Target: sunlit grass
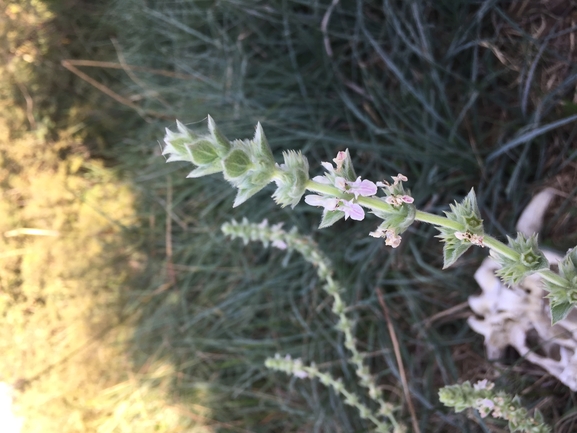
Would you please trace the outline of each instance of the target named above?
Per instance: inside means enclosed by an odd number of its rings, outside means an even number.
[[[44,65],[54,42],[61,43],[52,26],[53,15],[46,4],[38,1],[22,2],[2,3],[2,57],[8,60],[1,69],[7,78],[0,86],[0,214],[0,379],[13,387],[14,412],[24,420],[22,433],[116,432],[149,431],[164,432],[193,431],[206,433],[213,430],[203,427],[210,418],[208,410],[192,411],[174,404],[169,396],[174,371],[170,364],[151,360],[148,368],[135,372],[129,344],[139,311],[127,312],[125,308],[132,280],[142,271],[143,256],[137,249],[139,240],[132,235],[138,223],[137,195],[133,187],[100,159],[92,157],[90,149],[75,131],[82,120],[80,110],[70,109],[70,127],[55,129],[50,116],[63,99],[56,95],[49,95],[48,83],[40,78],[48,71],[36,69]],[[3,417],[1,430],[8,427],[9,418]]]

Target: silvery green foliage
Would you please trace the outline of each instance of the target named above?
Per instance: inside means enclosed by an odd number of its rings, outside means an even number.
[[[560,285],[550,281],[545,281],[545,288],[550,292],[548,296],[550,300],[551,316],[554,323],[564,319],[572,308],[577,304],[577,246],[568,251],[564,258],[559,264],[559,276],[563,279],[565,284]]]
[[[217,127],[213,119],[208,115],[209,134],[203,135],[196,135],[177,120],[177,133],[166,129],[164,155],[168,155],[167,162],[178,161],[187,161],[197,166],[194,170],[189,173],[188,177],[200,177],[222,171],[225,179],[239,190],[232,207],[238,206],[262,189],[273,180],[276,170],[274,159],[260,123],[256,127],[255,135],[252,140],[237,140],[229,141]],[[291,204],[296,200],[294,191]]]
[[[538,248],[536,235],[526,238],[519,234],[516,239],[509,238],[509,247],[484,234],[482,221],[473,188],[461,203],[454,202],[444,218],[418,211],[413,204],[413,199],[403,185],[407,178],[401,174],[393,177],[394,183],[374,182],[357,176],[348,150],[338,152],[332,163],[322,162],[325,173],[310,180],[308,175],[309,165],[307,159],[299,152],[291,150],[283,152],[284,164],[276,164],[261,126],[257,125],[253,140],[228,140],[209,115],[208,120],[209,134],[197,135],[177,121],[177,132],[166,130],[164,154],[168,156],[166,162],[187,161],[197,166],[188,177],[198,177],[222,171],[225,178],[239,190],[233,205],[238,206],[274,180],[278,187],[272,197],[282,206],[296,206],[307,189],[314,193],[304,197],[308,205],[324,207],[320,228],[328,227],[344,217],[359,221],[365,218],[365,207],[384,221],[369,235],[384,238],[386,245],[396,248],[401,244],[401,234],[417,219],[431,223],[440,231],[439,237],[443,242],[444,269],[450,266],[473,245],[491,247],[491,256],[503,267],[499,273],[507,284],[516,283],[532,273],[539,272],[544,278],[550,294],[553,323],[565,317],[577,302],[576,253],[569,254],[562,267],[563,275],[556,275],[548,269],[547,261]],[[377,197],[378,186],[385,193],[384,197]]]
[[[518,232],[516,240],[508,236],[508,246],[519,255],[515,258],[509,257],[492,250],[489,255],[502,267],[495,272],[507,284],[518,284],[526,277],[536,272],[549,269],[549,264],[543,253],[539,250],[538,246],[537,235],[535,234],[527,238],[524,234]]]
[[[266,246],[271,245],[281,249],[295,250],[301,254],[305,260],[314,265],[321,280],[325,281],[323,288],[333,299],[332,311],[338,317],[336,328],[344,334],[345,340],[344,345],[350,351],[351,355],[348,361],[354,368],[359,384],[367,389],[369,397],[380,407],[376,414],[360,401],[359,397],[348,391],[340,381],[335,379],[328,373],[322,372],[313,364],[306,367],[300,359],[293,359],[289,356],[282,357],[278,354],[273,358],[268,358],[265,363],[267,367],[290,374],[301,379],[308,378],[316,378],[343,396],[346,404],[356,407],[361,417],[372,421],[376,427],[376,432],[392,432],[401,433],[406,431],[403,425],[397,422],[393,414],[394,407],[383,400],[381,391],[377,387],[375,377],[371,375],[365,364],[365,357],[357,350],[353,330],[354,324],[345,313],[347,307],[339,292],[343,291],[338,283],[332,276],[333,271],[330,261],[310,238],[299,235],[294,227],[289,232],[282,230],[281,224],[271,225],[265,220],[259,224],[250,223],[245,219],[240,223],[233,221],[222,226],[222,231],[232,237],[241,238],[245,244],[249,241],[260,241]],[[385,417],[389,419],[390,423],[378,418]]]
[[[220,160],[223,156],[227,154],[230,148],[230,142],[217,130],[213,120],[209,117],[209,123],[212,127],[209,135],[198,135],[192,132],[177,120],[177,132],[173,132],[167,128],[164,140],[166,145],[163,151],[163,155],[168,155],[167,162],[180,161],[187,161],[197,166],[197,168],[189,173],[188,177],[198,177],[219,172],[223,170]]]
[[[288,232],[282,229],[282,223],[270,225],[266,219],[259,224],[251,223],[245,218],[241,222],[233,221],[222,225],[221,229],[223,233],[234,238],[238,238],[242,239],[245,245],[252,241],[261,241],[266,248],[271,244],[273,246],[283,250],[295,250],[301,254],[305,260],[312,264],[316,267],[319,277],[325,280],[332,274],[332,266],[330,261],[326,255],[322,253],[315,243],[311,238],[300,235],[295,226]]]
[[[448,219],[460,224],[463,228],[460,230],[444,227],[436,226],[440,233],[437,237],[441,238],[444,243],[443,249],[444,261],[444,269],[450,266],[474,244],[482,245],[482,240],[484,233],[483,224],[478,207],[475,193],[473,189],[471,190],[462,202],[449,205],[451,210],[445,213]]]
[[[307,378],[316,378],[325,386],[331,388],[338,394],[342,396],[344,403],[357,409],[361,418],[372,421],[375,425],[374,433],[391,433],[391,427],[394,433],[405,433],[406,429],[402,425],[395,426],[391,426],[387,423],[380,421],[370,408],[361,402],[358,396],[346,389],[344,385],[340,379],[336,379],[329,373],[321,372],[313,362],[310,366],[305,366],[300,359],[292,359],[288,355],[283,358],[278,354],[273,358],[267,358],[265,362],[265,366],[273,370],[280,371],[285,373],[302,379]]]
[[[468,381],[458,385],[445,386],[439,390],[439,397],[441,402],[445,405],[453,408],[456,412],[460,412],[472,407],[480,412],[481,417],[491,416],[504,419],[508,421],[508,426],[511,432],[542,433],[551,433],[551,428],[544,423],[543,417],[540,411],[535,410],[534,417],[530,417],[527,410],[521,404],[520,399],[516,396],[513,397],[501,391],[494,391],[494,384],[485,379],[473,385]]]
[[[309,180],[309,165],[305,156],[299,151],[290,150],[283,152],[284,163],[279,166],[280,171],[275,177],[275,181],[277,185],[277,189],[273,195],[274,201],[284,207],[289,205],[294,208],[298,203],[306,191],[306,185]]]
[[[265,187],[272,180],[275,170],[275,164],[273,156],[261,126],[258,122],[253,140],[235,140],[231,143],[233,148],[223,160],[224,176],[232,185],[239,189],[233,205],[235,207],[241,204]]]

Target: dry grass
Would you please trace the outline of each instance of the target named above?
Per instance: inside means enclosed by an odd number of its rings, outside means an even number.
[[[0,381],[11,383],[17,389],[15,404],[16,412],[25,418],[24,433],[121,432],[143,431],[208,433],[212,429],[204,426],[208,412],[200,406],[192,413],[174,405],[168,396],[173,374],[170,365],[160,360],[151,361],[147,369],[135,373],[127,342],[132,336],[135,314],[127,315],[124,308],[129,286],[142,267],[142,256],[137,251],[132,230],[137,224],[136,195],[132,187],[101,161],[92,157],[90,151],[74,131],[79,129],[79,121],[71,108],[68,128],[55,130],[48,114],[59,102],[39,76],[50,71],[43,69],[50,46],[61,42],[50,23],[54,16],[41,1],[0,1],[0,53],[5,61],[0,70],[7,79],[0,84],[0,297]]]

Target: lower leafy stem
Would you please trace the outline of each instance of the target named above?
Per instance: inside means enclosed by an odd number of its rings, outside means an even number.
[[[310,180],[306,183],[306,189],[310,191],[328,195],[336,197],[341,197],[343,193],[342,191],[335,187],[330,185],[324,184]]]

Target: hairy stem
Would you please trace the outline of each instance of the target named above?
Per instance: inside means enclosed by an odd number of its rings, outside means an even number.
[[[453,221],[448,218],[422,211],[417,210],[415,216],[415,220],[431,224],[436,226],[449,228],[454,230],[461,231],[466,229],[460,223]],[[513,260],[519,260],[520,255],[507,245],[493,237],[485,234],[483,237],[483,244],[490,249],[500,254]],[[334,186],[323,184],[310,180],[307,184],[307,190],[341,198],[345,196],[345,193]],[[358,197],[356,200],[357,203],[371,210],[390,211],[392,206],[380,199],[372,197]],[[547,281],[563,286],[565,282],[562,277],[549,270],[537,271]]]

